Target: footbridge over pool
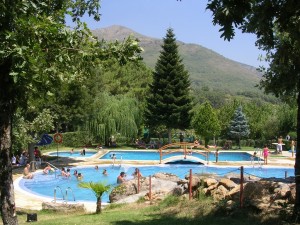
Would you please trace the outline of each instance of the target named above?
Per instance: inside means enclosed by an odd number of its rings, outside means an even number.
[[[163,146],[158,150],[160,154],[160,164],[170,162],[176,160],[182,160],[182,159],[186,160],[190,160],[198,162],[205,164],[205,163],[208,164],[209,162],[209,156],[210,150],[201,145],[188,142],[176,142],[178,143],[174,143],[168,144]],[[181,155],[173,156],[163,159],[163,156],[174,153],[175,152],[179,152],[183,154]],[[204,156],[205,160],[195,156],[198,154]]]

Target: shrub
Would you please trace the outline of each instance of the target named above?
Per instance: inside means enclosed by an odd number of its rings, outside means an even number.
[[[62,134],[63,136],[63,140],[62,144],[65,146],[72,147],[79,147],[89,145],[93,142],[93,137],[90,136],[87,131],[79,131],[75,132],[67,132]]]

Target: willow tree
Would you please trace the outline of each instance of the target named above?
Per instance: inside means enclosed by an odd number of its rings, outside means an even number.
[[[86,25],[80,22],[80,17],[87,14],[99,21],[100,15],[98,11],[100,7],[98,0],[85,1],[79,0],[69,0],[65,1],[59,0],[50,1],[46,0],[29,0],[25,1],[17,0],[2,0],[0,4],[1,11],[0,16],[0,95],[0,165],[1,213],[3,224],[18,224],[14,195],[11,160],[12,132],[12,118],[17,109],[27,110],[29,98],[33,97],[37,98],[52,94],[54,89],[59,87],[58,83],[76,79],[83,80],[91,72],[90,68],[94,65],[111,56],[119,59],[120,63],[134,59],[136,54],[141,49],[131,41],[122,45],[114,44],[108,45],[102,42],[98,42],[91,34]],[[66,26],[66,15],[70,16],[75,23],[73,30]]]
[[[106,93],[102,93],[97,99],[95,104],[98,106],[98,113],[94,117],[89,119],[87,129],[93,136],[99,137],[101,141],[105,142],[105,145],[109,146],[109,141],[112,136],[121,136],[129,138],[134,138],[137,136],[139,128],[142,122],[142,116],[138,101],[134,98],[130,98],[125,96],[113,96]]]
[[[147,99],[147,107],[145,115],[147,125],[151,127],[165,126],[168,130],[169,143],[171,143],[171,129],[187,129],[190,125],[190,112],[192,107],[191,103],[189,73],[185,68],[179,53],[178,47],[173,29],[169,28],[164,39],[161,52],[155,66],[155,70],[153,73],[153,81],[150,85],[150,93]]]

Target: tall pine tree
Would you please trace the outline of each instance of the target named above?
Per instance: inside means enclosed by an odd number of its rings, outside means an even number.
[[[236,109],[238,110],[235,110],[233,119],[230,124],[229,131],[228,135],[233,138],[238,139],[239,149],[241,148],[240,142],[240,139],[243,137],[247,137],[250,133],[250,131],[248,123],[246,118],[243,112],[242,111],[242,107],[240,106]]]
[[[147,100],[147,109],[145,113],[146,123],[150,127],[165,126],[168,130],[169,144],[171,141],[171,133],[172,129],[187,129],[190,125],[190,111],[192,107],[191,103],[191,99],[189,91],[190,86],[189,75],[188,71],[185,69],[178,51],[178,47],[173,29],[169,28],[167,31],[166,37],[164,38],[161,52],[153,73],[153,81],[150,87],[150,94]]]

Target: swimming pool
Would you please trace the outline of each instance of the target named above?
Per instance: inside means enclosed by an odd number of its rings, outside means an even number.
[[[61,157],[68,157],[72,158],[81,157],[90,157],[96,154],[98,152],[94,151],[86,151],[85,155],[81,155],[80,151],[74,151],[72,154],[71,151],[58,151],[58,156]],[[48,156],[57,156],[57,152],[52,152],[48,154],[50,155]]]
[[[28,179],[18,179],[17,185],[28,193],[48,198],[50,200],[54,200],[54,190],[57,189],[56,195],[57,199],[62,199],[67,190],[72,190],[72,192],[68,191],[68,202],[72,202],[72,194],[74,194],[76,201],[95,202],[97,201],[92,191],[87,189],[79,188],[77,179],[73,175],[68,179],[55,176],[55,174],[45,175],[41,172],[37,172],[32,180]],[[240,172],[239,167],[217,167],[201,165],[160,165],[156,166],[138,166],[143,176],[148,176],[160,172],[170,173],[175,174],[181,178],[183,178],[188,174],[191,168],[193,173],[212,173],[223,176],[229,173],[234,173],[239,174]],[[83,181],[87,182],[92,181],[96,182],[101,181],[116,187],[116,180],[120,172],[126,172],[127,176],[127,179],[132,179],[131,175],[136,167],[137,166],[131,165],[114,166],[110,165],[101,165],[97,171],[94,166],[82,167],[75,167],[71,168],[71,175],[76,170],[84,175]],[[285,172],[289,176],[293,176],[294,172],[294,168],[278,168],[256,167],[244,167],[245,174],[249,174],[261,177],[276,177],[281,178],[285,177]],[[109,194],[105,193],[101,199],[104,203],[109,201]],[[108,176],[102,175],[103,168],[107,169]]]
[[[99,158],[102,159],[111,159],[112,154],[115,154],[117,160],[121,160],[119,159],[126,160],[160,160],[160,155],[158,151],[110,151]],[[218,160],[221,161],[251,161],[251,154],[250,154],[246,152],[219,152],[219,156]],[[163,156],[163,160],[173,156],[183,156],[183,152],[174,152]],[[205,156],[196,152],[193,152],[191,156],[196,157],[202,160],[206,161],[206,160]],[[209,161],[215,161],[215,154],[211,152],[209,154]],[[261,160],[259,158],[255,157],[255,161]]]

